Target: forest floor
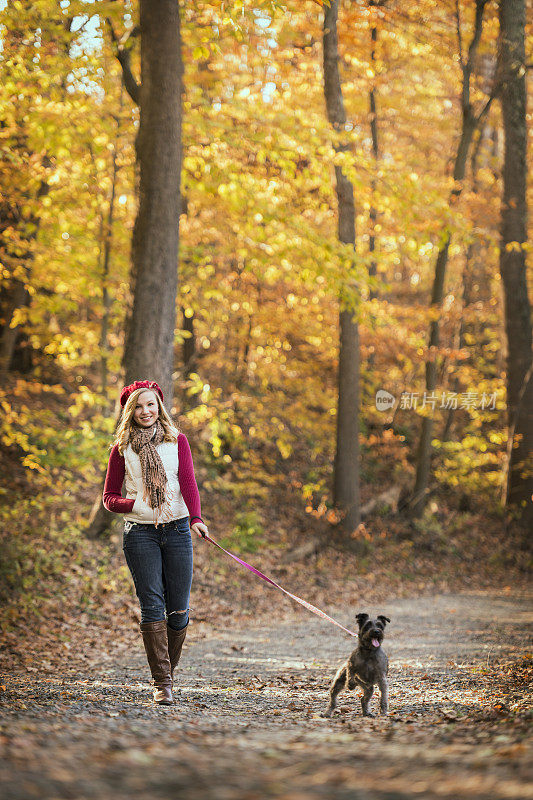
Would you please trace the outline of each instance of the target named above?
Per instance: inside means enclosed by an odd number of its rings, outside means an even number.
[[[400,800],[404,798],[533,799],[531,704],[533,603],[526,591],[505,589],[393,598],[355,608],[327,606],[327,611],[353,630],[355,612],[384,613],[392,619],[383,645],[390,658],[390,716],[363,719],[357,692],[341,694],[338,710],[331,719],[322,718],[329,682],[355,643],[347,634],[288,601],[277,601],[275,590],[265,589],[263,605],[252,618],[239,615],[193,618],[179,667],[179,692],[173,707],[154,707],[142,643],[132,622],[129,636],[104,635],[84,623],[60,652],[43,652],[8,663],[1,676],[0,780],[5,800],[32,798],[171,798],[231,800],[330,798],[334,800]],[[377,692],[372,701],[377,712]]]

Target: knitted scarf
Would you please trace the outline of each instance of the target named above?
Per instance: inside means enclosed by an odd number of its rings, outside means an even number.
[[[155,447],[164,440],[164,430],[161,422],[158,418],[154,425],[149,428],[143,428],[134,424],[131,426],[129,441],[134,452],[139,455],[143,482],[145,489],[143,497],[153,509],[161,507],[165,500],[165,489],[167,482],[167,477],[160,457]]]

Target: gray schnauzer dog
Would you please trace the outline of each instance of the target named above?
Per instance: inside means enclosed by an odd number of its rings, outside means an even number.
[[[358,684],[364,691],[361,701],[363,715],[370,717],[376,716],[369,711],[369,705],[376,683],[379,687],[381,695],[380,709],[382,715],[386,715],[388,711],[388,684],[387,680],[388,666],[388,659],[381,646],[384,636],[384,627],[391,620],[381,614],[372,620],[367,613],[358,613],[356,617],[359,627],[359,644],[347,660],[338,670],[330,686],[330,705],[321,715],[330,718],[336,705],[336,697],[343,689],[354,690]]]

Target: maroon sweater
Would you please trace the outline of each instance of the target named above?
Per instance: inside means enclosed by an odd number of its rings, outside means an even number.
[[[182,495],[190,515],[190,523],[192,524],[197,521],[203,522],[201,515],[201,507],[199,493],[195,477],[192,456],[189,444],[185,434],[181,433],[178,436],[178,479]],[[112,512],[126,514],[131,512],[135,501],[135,498],[123,498],[122,493],[122,486],[125,475],[125,461],[124,456],[120,455],[117,444],[111,449],[103,493],[103,503],[106,509]]]

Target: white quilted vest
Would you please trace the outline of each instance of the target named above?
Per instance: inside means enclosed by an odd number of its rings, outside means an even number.
[[[139,456],[133,450],[129,444],[124,451],[125,465],[125,485],[127,498],[135,498],[135,503],[131,512],[124,515],[124,519],[133,522],[146,522],[151,523],[169,521],[188,516],[189,512],[182,495],[178,479],[178,443],[163,442],[156,448],[165,469],[167,480],[164,506],[160,509],[152,509],[143,498],[144,487]]]

